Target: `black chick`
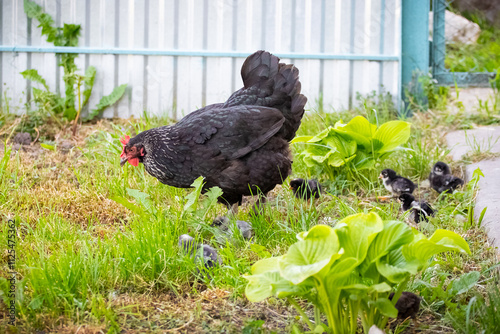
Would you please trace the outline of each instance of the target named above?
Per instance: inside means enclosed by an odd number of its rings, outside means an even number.
[[[412,210],[410,220],[412,220],[417,224],[423,221],[428,222],[428,217],[434,215],[434,211],[428,202],[422,201],[416,201],[414,195],[407,193],[403,193],[398,198],[401,202],[403,211]]]
[[[398,311],[398,319],[406,319],[410,317],[415,320],[420,308],[421,297],[413,293],[404,290],[395,305],[395,307]],[[392,300],[395,292],[392,292],[389,297],[390,300]]]
[[[218,255],[216,250],[210,246],[205,244],[198,245],[192,237],[186,234],[184,234],[179,237],[179,246],[186,252],[192,256],[194,253],[194,258],[195,262],[201,261],[207,269],[219,265],[223,262]]]
[[[319,198],[322,191],[322,186],[317,180],[313,179],[309,180],[305,180],[301,178],[290,180],[290,187],[292,190],[294,195],[299,199],[303,199],[308,200],[313,197],[315,198]]]
[[[430,186],[439,193],[445,192],[446,193],[451,193],[460,186],[464,184],[463,180],[451,174],[451,171],[449,167],[446,163],[438,161],[433,167],[429,176]]]
[[[224,216],[220,216],[215,218],[211,225],[217,227],[224,232],[229,232],[230,235],[232,235],[234,231],[231,228],[231,223],[228,217]],[[243,238],[247,239],[251,239],[253,233],[252,224],[249,222],[238,220],[236,220],[236,226]]]
[[[398,196],[404,193],[410,193],[410,194],[414,191],[416,187],[414,183],[408,179],[401,176],[397,175],[395,171],[391,169],[384,169],[379,176],[383,181],[383,183],[386,189],[391,192],[393,196]]]

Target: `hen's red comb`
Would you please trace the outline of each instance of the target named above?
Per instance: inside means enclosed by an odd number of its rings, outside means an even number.
[[[120,138],[120,141],[124,147],[128,142],[129,142],[130,138],[131,137],[127,135],[125,136]]]

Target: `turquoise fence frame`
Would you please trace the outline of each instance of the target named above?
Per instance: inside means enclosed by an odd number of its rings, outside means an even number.
[[[496,73],[492,72],[451,72],[445,68],[445,57],[446,53],[445,36],[445,12],[448,5],[448,0],[433,0],[433,38],[431,50],[431,64],[433,78],[436,79],[439,85],[465,87],[469,86],[476,87],[490,87],[490,81],[495,78]],[[429,1],[422,1],[427,3]]]

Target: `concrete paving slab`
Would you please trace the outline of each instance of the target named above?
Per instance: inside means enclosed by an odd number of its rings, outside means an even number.
[[[476,205],[474,213],[476,221],[483,210],[487,206],[486,212],[482,224],[493,246],[497,247],[497,251],[500,255],[500,158],[485,160],[466,166],[466,182],[471,180],[473,172],[479,167],[485,176],[481,178],[478,184],[479,189],[476,200]],[[483,152],[488,150],[492,153],[500,153],[500,126],[493,127],[488,126],[466,131],[455,131],[446,135],[447,142],[454,160],[459,160],[466,154],[473,151],[479,147]]]
[[[469,152],[472,152],[479,149],[483,152],[489,151],[492,153],[500,153],[500,126],[487,126],[469,130],[463,130],[451,132],[446,135],[446,138],[448,145],[452,150],[450,154],[452,155],[454,160],[459,160]]]
[[[474,212],[474,217],[477,221],[482,210],[487,207],[483,220],[482,225],[487,233],[494,247],[497,247],[497,253],[500,252],[500,158],[490,160],[485,160],[466,166],[466,177],[467,181],[471,180],[473,172],[479,167],[485,176],[478,183],[479,189],[476,200],[476,204]]]

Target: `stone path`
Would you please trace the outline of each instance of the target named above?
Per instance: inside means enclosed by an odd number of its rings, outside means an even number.
[[[470,180],[475,169],[479,167],[485,176],[478,183],[479,187],[474,214],[476,221],[480,214],[484,207],[487,207],[485,215],[482,224],[486,231],[494,247],[497,247],[497,253],[500,253],[500,157],[482,161],[472,164],[466,166],[466,181]],[[500,153],[500,126],[485,126],[473,130],[459,131],[452,132],[446,135],[447,142],[454,160],[460,160],[466,153],[479,151],[483,152],[488,151],[492,153]]]

